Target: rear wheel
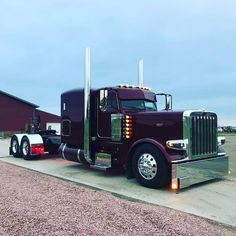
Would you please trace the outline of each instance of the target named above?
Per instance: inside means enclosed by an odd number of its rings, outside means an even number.
[[[11,154],[15,157],[20,157],[20,148],[18,138],[15,136],[14,135],[11,139],[11,143],[10,146],[11,150]]]
[[[170,166],[169,164],[160,150],[154,146],[150,144],[145,144],[143,145],[138,147],[134,153],[132,161],[132,164],[133,172],[138,182],[142,185],[146,187],[155,188],[159,188],[167,186],[170,182]]]
[[[22,138],[21,144],[20,148],[22,157],[26,160],[30,160],[32,158],[30,148],[30,144],[29,140],[26,136]]]

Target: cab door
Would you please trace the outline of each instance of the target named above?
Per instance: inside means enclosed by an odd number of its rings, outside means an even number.
[[[111,114],[119,113],[118,112],[118,100],[116,92],[113,90],[106,89],[102,89],[99,94],[99,98],[97,102],[98,120],[97,128],[98,126],[97,133],[98,137],[106,139],[111,139]]]

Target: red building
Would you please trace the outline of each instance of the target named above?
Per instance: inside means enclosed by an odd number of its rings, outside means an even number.
[[[0,132],[3,131],[3,132],[8,131],[25,131],[27,125],[31,123],[33,118],[37,116],[40,116],[40,129],[46,129],[47,122],[48,123],[60,123],[60,116],[45,112],[37,109],[39,106],[24,100],[16,97],[0,90]]]

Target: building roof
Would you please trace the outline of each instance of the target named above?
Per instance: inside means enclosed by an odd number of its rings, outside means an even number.
[[[0,94],[6,95],[7,96],[13,99],[17,100],[26,104],[35,108],[38,108],[39,106],[35,104],[34,104],[22,99],[15,96],[7,93],[1,90],[0,89]]]

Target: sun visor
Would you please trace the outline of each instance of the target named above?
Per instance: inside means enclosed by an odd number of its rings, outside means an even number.
[[[155,93],[152,92],[139,89],[119,89],[118,92],[120,99],[125,99],[123,100],[132,99],[144,99],[152,101],[156,101],[155,98]]]

